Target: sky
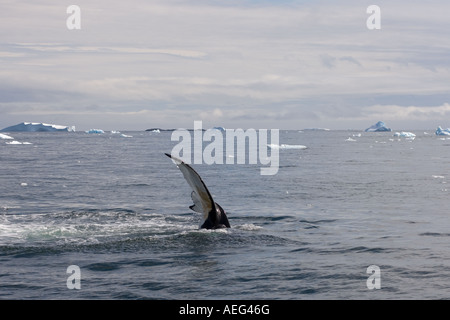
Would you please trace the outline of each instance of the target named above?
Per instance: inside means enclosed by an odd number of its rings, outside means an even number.
[[[395,130],[418,129],[435,129],[438,125],[450,128],[450,2],[441,0],[427,1],[340,1],[200,0],[192,1],[170,0],[96,0],[53,1],[49,0],[3,0],[0,4],[0,128],[23,122],[40,122],[74,126],[79,130],[98,128],[105,130],[144,130],[148,128],[192,128],[194,121],[202,120],[204,128],[222,126],[227,128],[286,129],[321,128],[362,130],[381,120]],[[66,9],[75,3],[80,9],[80,29],[68,29],[66,22],[71,15]],[[380,7],[380,29],[369,29],[366,22],[372,16],[366,10],[371,4]]]

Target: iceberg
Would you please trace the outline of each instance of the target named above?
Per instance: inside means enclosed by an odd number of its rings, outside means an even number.
[[[6,142],[6,144],[13,145],[30,145],[33,143],[27,142],[20,142],[15,140],[11,142]]]
[[[307,149],[307,147],[303,145],[297,145],[281,144],[282,145],[274,144],[268,144],[267,146],[271,148],[272,149]]]
[[[14,138],[5,134],[1,134],[0,132],[0,139],[10,140],[14,139]]]
[[[439,125],[435,132],[436,135],[449,136],[450,136],[450,128],[444,129],[442,129]]]
[[[394,135],[396,137],[400,137],[411,138],[413,139],[417,136],[413,133],[409,132],[395,132]]]
[[[105,132],[101,129],[91,129],[87,131],[84,132],[91,134],[102,134]]]
[[[370,127],[366,129],[365,128],[365,132],[388,132],[392,131],[390,127],[389,129],[383,121],[380,121]]]
[[[312,127],[314,128],[308,128],[302,129],[305,131],[331,131],[330,129],[326,128],[318,128]]]
[[[144,131],[156,132],[154,133],[159,133],[163,131],[175,131],[175,129],[170,129],[154,128],[149,128],[151,129],[147,129]]]
[[[72,132],[76,131],[74,126],[68,127],[70,126],[66,126],[51,124],[39,123],[25,122],[24,122],[19,124],[8,127],[1,130],[0,131],[1,132]]]

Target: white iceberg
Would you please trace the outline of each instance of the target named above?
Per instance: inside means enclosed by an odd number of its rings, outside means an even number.
[[[330,129],[326,128],[306,128],[302,130],[306,131],[331,131]]]
[[[5,132],[62,132],[72,132],[76,131],[74,126],[68,127],[70,126],[65,126],[52,124],[40,123],[24,122],[19,124],[8,127],[1,130],[0,131]]]
[[[14,139],[14,138],[5,134],[1,134],[0,132],[0,139],[10,140]]]
[[[365,132],[388,132],[392,131],[390,127],[389,129],[383,121],[380,121],[370,127],[366,129],[365,128]]]
[[[435,132],[436,135],[449,136],[450,136],[450,128],[444,129],[442,129],[439,125]]]
[[[87,131],[84,131],[89,134],[104,134],[104,131],[101,129],[91,129]]]
[[[417,136],[413,133],[409,132],[395,132],[394,135],[396,137],[400,137],[411,138],[413,139]]]
[[[303,145],[296,145],[280,144],[282,145],[274,144],[268,144],[267,146],[273,149],[306,149],[307,147]]]
[[[21,142],[14,140],[15,141],[7,142],[6,143],[6,144],[13,145],[30,145],[33,143],[27,142]]]

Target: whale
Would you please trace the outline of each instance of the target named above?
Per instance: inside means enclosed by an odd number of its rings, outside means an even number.
[[[165,153],[177,166],[179,168],[192,190],[191,197],[194,204],[188,207],[192,210],[202,214],[203,220],[200,228],[210,229],[231,228],[225,210],[217,203],[214,200],[206,185],[200,176],[192,167],[181,160],[167,153]]]

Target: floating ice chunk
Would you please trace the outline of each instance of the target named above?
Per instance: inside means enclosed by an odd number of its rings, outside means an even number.
[[[413,133],[409,132],[395,132],[394,135],[396,137],[414,138],[417,136]]]
[[[450,128],[445,129],[441,129],[443,128],[439,126],[438,127],[435,132],[436,135],[450,136]]]
[[[99,129],[91,129],[87,131],[84,131],[89,134],[103,134],[104,132],[103,130]]]
[[[354,142],[357,141],[357,140],[350,137],[349,138],[344,141]]]
[[[14,138],[5,134],[1,134],[0,132],[0,139],[6,139],[4,140],[10,139],[10,140],[14,139]]]
[[[306,128],[302,130],[306,131],[330,131],[330,129],[326,128]]]
[[[119,136],[126,138],[131,138],[134,136],[122,134]]]
[[[1,130],[0,131],[7,132],[61,132],[59,131],[68,132],[72,132],[76,131],[74,126],[68,127],[70,126],[65,126],[52,124],[38,123],[24,122],[19,124],[5,128]]]
[[[303,145],[296,145],[280,144],[282,145],[274,144],[268,144],[267,146],[273,149],[306,149],[307,147]]]
[[[438,179],[445,179],[445,176],[439,175],[432,175],[433,178]]]
[[[174,131],[174,129],[169,129],[153,128],[149,128],[151,129],[147,129],[144,131],[156,133],[160,133],[162,131]]]
[[[7,142],[6,143],[6,144],[13,145],[30,145],[33,143],[27,142],[21,142],[14,140],[15,141]]]
[[[388,132],[392,131],[390,127],[389,129],[383,121],[380,121],[370,127],[366,129],[365,128],[365,132]]]

